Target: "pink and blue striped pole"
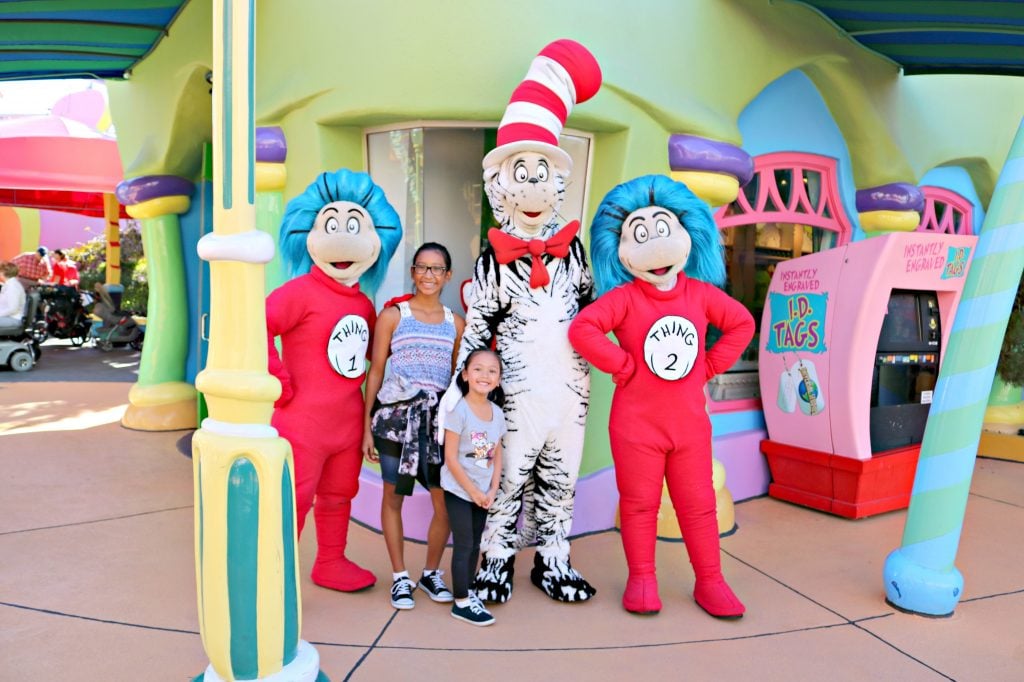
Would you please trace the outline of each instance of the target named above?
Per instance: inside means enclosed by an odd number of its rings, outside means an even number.
[[[889,555],[883,568],[887,602],[902,610],[933,616],[951,616],[962,593],[964,579],[954,564],[959,542],[987,400],[994,377],[998,355],[1024,265],[1024,122],[1021,123],[999,178],[979,238],[941,368],[923,440],[901,547]]]

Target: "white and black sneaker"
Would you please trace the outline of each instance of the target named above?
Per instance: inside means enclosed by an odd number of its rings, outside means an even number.
[[[443,571],[439,570],[423,573],[417,586],[424,591],[432,601],[440,603],[451,603],[454,599],[453,594],[446,586],[442,578]]]
[[[493,624],[495,620],[491,613],[487,610],[481,601],[474,594],[470,594],[468,605],[460,606],[457,603],[453,605],[451,613],[452,617],[458,619],[476,626],[488,626]]]
[[[416,588],[416,584],[411,581],[408,577],[401,577],[393,581],[391,589],[391,604],[395,609],[406,610],[414,608],[415,604],[413,597],[413,592]]]

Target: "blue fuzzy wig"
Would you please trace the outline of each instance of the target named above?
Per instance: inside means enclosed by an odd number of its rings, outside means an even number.
[[[634,211],[651,206],[659,206],[675,214],[690,236],[692,243],[691,252],[684,269],[689,277],[711,283],[721,288],[726,277],[723,249],[718,231],[708,206],[683,184],[661,175],[646,175],[616,186],[602,200],[590,227],[591,260],[599,295],[633,280],[634,276],[621,264],[618,254],[623,221]]]
[[[282,257],[290,278],[308,273],[314,264],[307,250],[306,240],[320,210],[329,203],[347,201],[358,204],[367,210],[373,222],[381,242],[381,251],[375,264],[360,277],[361,290],[372,299],[385,275],[389,262],[403,236],[399,216],[387,200],[383,191],[366,173],[341,169],[336,171],[321,173],[307,189],[288,203],[283,216],[279,239]]]

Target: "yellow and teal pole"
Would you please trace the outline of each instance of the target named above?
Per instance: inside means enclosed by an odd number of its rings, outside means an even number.
[[[274,239],[256,228],[254,112],[254,0],[214,3],[213,17],[214,55],[213,143],[214,157],[214,230],[199,241],[198,254],[210,263],[211,285],[210,343],[207,364],[195,381],[207,400],[209,414],[193,438],[197,596],[201,636],[211,666],[196,681],[261,680],[308,682],[323,680],[317,650],[300,639],[301,610],[293,487],[294,465],[290,445],[269,425],[274,402],[281,392],[279,382],[268,373],[264,300],[264,267],[274,256]]]
[[[196,393],[193,385],[185,381],[185,369],[188,346],[188,321],[184,263],[179,217],[188,211],[195,184],[188,180],[174,175],[155,175],[126,180],[117,186],[116,195],[130,216],[140,221],[144,248],[147,258],[149,286],[145,343],[143,348],[138,381],[129,392],[129,405],[122,420],[124,427],[146,431],[161,431],[196,428]]]
[[[924,435],[901,547],[889,554],[883,570],[887,601],[901,610],[933,616],[951,615],[962,594],[963,577],[954,564],[959,542],[987,402],[1001,346],[1024,265],[1024,124],[1019,128],[997,184],[979,238],[940,371]]]

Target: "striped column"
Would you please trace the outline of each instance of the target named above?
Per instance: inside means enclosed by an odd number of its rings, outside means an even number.
[[[1019,128],[990,203],[943,360],[923,440],[901,547],[889,555],[883,568],[887,601],[899,609],[933,616],[951,615],[962,593],[963,577],[954,565],[987,401],[1012,304],[1024,267],[1024,124]]]
[[[105,234],[106,246],[105,256],[106,270],[106,284],[121,284],[120,226],[119,220],[120,216],[120,204],[115,194],[104,194],[104,215],[106,222]]]
[[[185,381],[185,368],[188,346],[188,309],[179,215],[188,212],[194,185],[191,181],[172,175],[142,176],[123,182],[116,188],[116,198],[125,206],[129,215],[139,220],[147,259],[149,291],[147,309],[146,336],[141,358],[138,381],[129,392],[129,405],[122,420],[124,427],[147,432],[196,428],[196,395],[194,387]]]
[[[916,185],[905,183],[893,183],[856,191],[856,206],[861,227],[869,237],[894,232],[913,232],[920,223],[922,211],[925,205],[924,195]]]
[[[268,424],[281,386],[268,372],[264,299],[264,265],[274,257],[274,239],[256,228],[255,132],[253,119],[254,57],[254,1],[214,3],[213,194],[214,230],[198,242],[199,256],[210,263],[211,308],[209,353],[206,368],[197,376],[196,385],[206,398],[210,413],[192,439],[195,492],[195,551],[198,607],[202,641],[211,665],[195,680],[273,680],[279,682],[327,680],[319,671],[319,657],[314,647],[300,640],[301,610],[294,497],[294,462],[289,444]]]

